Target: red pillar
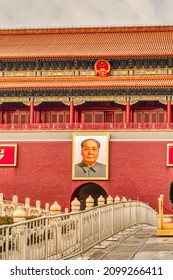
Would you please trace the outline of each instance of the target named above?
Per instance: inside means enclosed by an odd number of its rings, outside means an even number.
[[[168,97],[167,102],[167,116],[166,117],[167,121],[166,119],[167,123],[169,123],[171,122],[171,102],[170,97]]]
[[[74,120],[74,102],[72,101],[70,101],[70,124],[72,124]]]
[[[1,108],[0,110],[0,124],[4,123],[3,122],[3,116]]]
[[[126,123],[129,123],[130,121],[130,99],[131,98],[127,97],[126,102]]]
[[[40,123],[41,121],[41,115],[40,111],[37,110],[36,113],[36,123]]]
[[[31,99],[30,104],[30,124],[34,123],[34,103],[33,99]]]

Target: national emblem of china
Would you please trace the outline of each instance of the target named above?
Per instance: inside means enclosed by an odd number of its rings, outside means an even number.
[[[97,74],[97,76],[105,77],[110,75],[110,63],[108,61],[104,60],[100,60],[96,61],[96,62],[94,66],[95,70]]]

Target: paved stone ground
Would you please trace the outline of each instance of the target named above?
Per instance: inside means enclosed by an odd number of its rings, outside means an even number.
[[[113,236],[115,240],[106,240],[101,243],[97,248],[92,248],[86,252],[83,256],[85,258],[89,257],[90,260],[150,260],[173,260],[173,237],[157,237],[156,232],[157,228],[151,226],[145,225],[140,225],[142,226],[137,226],[130,229],[125,230]]]

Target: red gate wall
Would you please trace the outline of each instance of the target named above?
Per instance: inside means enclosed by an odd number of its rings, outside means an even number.
[[[84,183],[84,181],[72,181],[71,177],[72,155],[72,141],[61,141],[53,142],[14,142],[18,144],[17,167],[0,167],[0,192],[4,193],[5,199],[10,200],[14,194],[19,195],[19,202],[24,202],[26,197],[31,197],[31,204],[35,204],[35,200],[41,200],[42,208],[47,201],[51,204],[56,200],[61,205],[63,209],[70,206],[71,195],[78,186]],[[165,198],[164,203],[170,211],[172,206],[169,200],[169,186],[171,181],[173,181],[173,167],[167,167],[166,164],[167,143],[171,143],[166,141],[110,141],[109,172],[109,181],[92,181],[104,188],[106,192],[114,198],[117,194],[120,197],[124,196],[128,199],[137,199],[149,203],[153,208],[157,209],[159,195],[164,194]]]

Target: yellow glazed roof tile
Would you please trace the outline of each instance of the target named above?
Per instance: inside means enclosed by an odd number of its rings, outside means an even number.
[[[60,28],[38,29],[14,29],[8,30],[0,29],[0,59],[26,58],[45,57],[94,57],[124,57],[169,56],[173,55],[173,26],[132,26],[130,27],[115,27],[71,28]]]
[[[101,77],[89,77],[69,78],[71,77],[65,78],[8,78],[4,78],[0,79],[0,90],[15,89],[40,88],[98,88],[138,88],[143,88],[141,87],[150,88],[162,88],[173,87],[173,76],[144,76],[142,77]]]

